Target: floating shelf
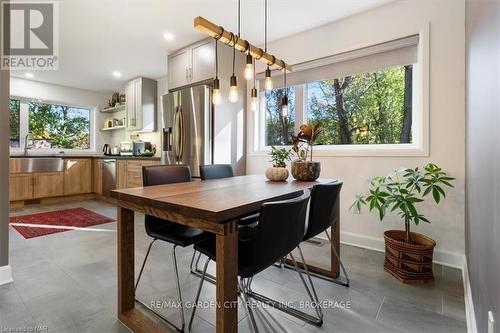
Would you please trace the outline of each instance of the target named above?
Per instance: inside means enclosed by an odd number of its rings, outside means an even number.
[[[124,104],[120,105],[113,107],[106,108],[101,110],[100,112],[105,113],[113,113],[117,112],[124,111],[126,106],[127,105]]]
[[[124,126],[113,126],[115,127],[106,128],[102,128],[101,131],[110,131],[114,130],[123,129],[126,127]]]

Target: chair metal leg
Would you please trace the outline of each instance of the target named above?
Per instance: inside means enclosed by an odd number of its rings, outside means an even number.
[[[247,278],[245,282],[243,278],[240,278],[239,281],[240,290],[244,300],[246,308],[250,318],[254,332],[258,333],[258,329],[251,305],[248,298],[247,294],[249,282],[249,278],[248,280]]]
[[[181,292],[180,282],[179,277],[177,264],[176,253],[176,249],[177,245],[173,245],[172,255],[172,259],[174,267],[174,277],[176,281],[178,298],[180,303],[181,324],[181,330],[183,331],[185,327],[184,307]]]
[[[184,332],[185,327],[182,300],[180,292],[180,287],[177,268],[177,263],[175,253],[175,246],[174,244],[173,253],[173,261],[178,293],[181,306],[181,316],[182,326],[178,327],[162,315],[154,310],[149,306],[135,297],[135,301],[139,303],[143,306],[149,311],[157,317],[166,323],[171,326],[178,332]],[[157,239],[153,239],[149,245],[148,249],[139,274],[135,287],[134,291],[136,291],[138,287],[145,265],[153,244]]]
[[[134,291],[136,291],[144,269],[146,262],[153,244],[156,240],[157,239],[153,239],[150,243],[148,247],[148,249],[143,262],[141,268],[138,278],[135,285]]]
[[[348,274],[336,249],[327,230],[325,230],[325,234],[326,234],[329,241],[331,247],[336,257],[339,262],[345,278],[346,280],[347,281],[343,281],[339,279],[336,280],[338,281],[332,281],[345,286],[348,287],[349,287],[350,280]]]
[[[251,289],[251,284],[252,280],[250,280],[247,286],[246,294],[251,297],[257,300],[295,317],[317,326],[322,326],[323,322],[322,315],[323,317],[322,311],[315,307],[318,317],[313,316],[309,314],[289,306],[283,302],[278,301],[270,298],[261,294],[257,293]],[[298,266],[292,254],[290,255],[303,284],[313,304],[317,304],[315,299],[303,277],[301,271]]]
[[[192,330],[192,325],[197,306],[201,292],[203,284],[204,280],[205,282],[205,277],[209,262],[210,262],[210,258],[207,258],[204,267],[197,292],[193,306],[193,310],[190,319],[188,327],[188,331],[191,332]]]
[[[304,270],[309,281],[316,303],[316,311],[318,315],[319,318],[323,318],[323,315],[322,310],[319,305],[320,302],[310,274],[301,249],[299,244],[297,248],[303,264]]]
[[[203,271],[198,268],[198,264],[202,255],[201,252],[198,252],[198,258],[194,262],[195,253],[198,251],[194,251],[191,262],[190,267],[190,269],[191,273],[201,277],[203,276]],[[209,282],[213,284],[216,284],[216,277],[208,273],[205,273],[205,279]]]

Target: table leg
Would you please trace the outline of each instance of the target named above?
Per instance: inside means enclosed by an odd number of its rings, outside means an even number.
[[[222,234],[217,234],[216,239],[216,271],[217,275],[216,292],[217,307],[216,312],[216,330],[218,333],[237,332],[237,317],[238,313],[237,290],[237,244],[238,240],[237,233],[237,222],[235,221],[227,225],[226,233]]]
[[[134,211],[125,208],[119,207],[118,212],[117,230],[118,234],[118,242],[117,246],[118,250],[118,261],[117,265],[118,269],[118,315],[134,308],[135,304],[134,279]]]

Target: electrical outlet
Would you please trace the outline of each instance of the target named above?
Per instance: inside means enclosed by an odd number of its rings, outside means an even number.
[[[495,322],[494,318],[493,313],[492,311],[488,311],[488,333],[495,333]]]

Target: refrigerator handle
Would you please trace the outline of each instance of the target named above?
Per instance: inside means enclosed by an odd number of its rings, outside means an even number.
[[[175,126],[173,135],[174,139],[174,150],[176,159],[176,163],[182,161],[184,136],[184,121],[183,117],[182,108],[179,106],[176,111],[174,117],[174,126]]]
[[[171,151],[172,149],[172,127],[168,127],[163,129],[163,140],[164,144],[163,147],[163,151]]]

